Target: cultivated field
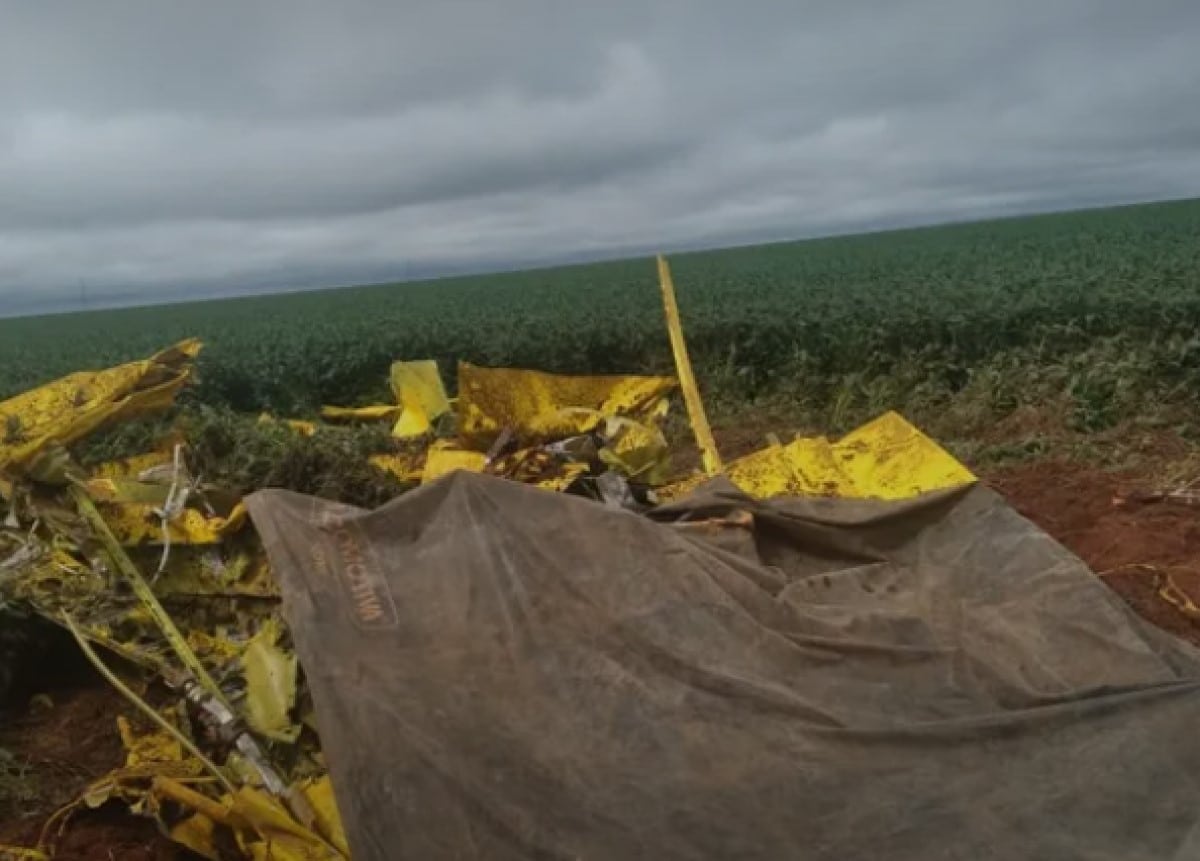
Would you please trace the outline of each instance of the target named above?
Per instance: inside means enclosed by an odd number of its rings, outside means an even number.
[[[1086,432],[1193,402],[1200,390],[1200,201],[1186,201],[678,255],[672,259],[684,321],[699,374],[717,421],[754,404],[799,425],[836,431],[892,406],[946,434],[988,425],[1023,405],[1054,403],[1071,427]],[[206,340],[198,398],[209,403],[302,416],[324,402],[348,403],[383,398],[385,369],[393,358],[438,358],[451,379],[455,359],[572,372],[665,371],[671,366],[652,261],[644,259],[536,271],[190,304],[0,321],[0,398],[67,372],[135,358],[188,335]]]

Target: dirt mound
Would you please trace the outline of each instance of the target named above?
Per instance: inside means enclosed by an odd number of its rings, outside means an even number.
[[[130,716],[131,710],[118,693],[97,676],[82,679],[70,671],[64,675],[79,686],[60,686],[0,714],[0,750],[6,751],[8,768],[0,788],[0,845],[36,846],[49,819],[61,806],[75,799],[83,788],[124,761],[126,755],[116,727],[116,715]],[[74,815],[60,835],[53,822],[46,835],[56,859],[82,861],[121,859],[125,861],[156,861],[194,857],[161,835],[151,821],[131,816],[126,809],[116,804]]]
[[[1130,494],[1148,489],[1143,473],[1109,472],[1082,464],[1066,462],[1040,462],[1002,469],[986,478],[1018,510],[1086,561],[1096,573],[1142,616],[1178,636],[1200,646],[1200,509],[1166,502],[1139,503],[1127,501]]]

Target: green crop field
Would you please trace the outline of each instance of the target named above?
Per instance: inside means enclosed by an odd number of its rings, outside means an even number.
[[[686,331],[702,384],[718,419],[754,404],[794,413],[811,423],[837,429],[887,407],[936,418],[969,404],[975,421],[991,421],[1025,403],[1062,398],[1079,428],[1099,428],[1166,404],[1188,404],[1200,393],[1200,201],[1186,201],[677,255],[671,259]],[[207,342],[196,398],[245,410],[305,414],[324,402],[351,403],[383,397],[386,367],[395,358],[438,358],[452,379],[454,360],[571,372],[664,371],[671,364],[653,262],[643,259],[526,272],[220,301],[0,321],[0,397],[68,372],[135,358],[189,335]]]

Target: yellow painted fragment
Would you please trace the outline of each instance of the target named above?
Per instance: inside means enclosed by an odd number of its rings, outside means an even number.
[[[116,720],[119,734],[126,751],[126,768],[138,768],[144,766],[165,763],[175,763],[182,764],[184,760],[184,751],[179,741],[166,732],[159,731],[142,734],[135,733],[128,719],[119,715]],[[199,763],[195,762],[195,773],[199,773]]]
[[[940,446],[897,413],[888,412],[842,438],[834,447],[838,470],[847,477],[847,486],[855,489],[857,495],[891,499],[907,498],[925,492],[953,487],[976,481],[975,476]]]
[[[295,704],[297,689],[297,659],[295,655],[280,648],[278,642],[282,632],[278,621],[272,617],[267,620],[246,647],[241,659],[242,670],[246,683],[246,718],[252,729],[273,740],[290,743],[295,741],[301,728],[292,721],[291,712]]]
[[[897,500],[973,482],[976,477],[936,443],[896,413],[889,412],[832,443],[823,437],[799,438],[786,445],[774,444],[726,465],[725,474],[742,490],[758,498],[790,495]],[[692,479],[661,491],[664,498],[678,498],[699,482]]]
[[[656,485],[664,482],[669,464],[669,448],[664,435],[657,426],[619,417],[611,417],[605,419],[604,436],[608,442],[599,452],[599,458],[609,466],[623,473],[626,477],[645,484]]]
[[[422,483],[428,483],[456,470],[467,470],[473,472],[481,472],[485,466],[486,454],[482,452],[463,449],[448,440],[438,440],[429,446],[421,479]]]
[[[172,452],[151,452],[101,464],[91,470],[92,477],[96,479],[126,479],[139,480],[143,473],[156,468],[165,466],[169,467],[172,461]]]
[[[231,821],[247,823],[254,831],[240,830],[236,832],[241,848],[255,861],[347,861],[348,851],[340,851],[325,838],[297,823],[279,800],[254,787],[242,786],[235,795],[230,816]]]
[[[311,830],[297,822],[280,800],[255,787],[245,786],[217,801],[171,778],[155,777],[151,791],[154,796],[174,802],[195,813],[169,833],[172,838],[208,857],[216,850],[212,843],[213,825],[230,828],[245,857],[259,861],[348,861],[349,854],[336,807],[331,805],[332,791],[327,787],[328,777],[298,787],[298,791],[314,809],[317,815],[316,830]]]
[[[703,468],[707,475],[715,475],[722,470],[722,462],[715,443],[692,368],[683,332],[672,279],[668,263],[662,255],[657,256],[658,271],[668,331],[677,372],[691,425],[700,451]]]
[[[491,474],[558,492],[565,491],[575,480],[590,471],[587,462],[565,461],[541,447],[531,447],[513,452],[500,458],[488,466],[487,471]]]
[[[123,546],[131,547],[162,544],[164,539],[162,522],[153,505],[132,502],[103,504],[103,513],[111,529]],[[169,521],[167,526],[172,544],[211,545],[220,543],[243,524],[246,516],[235,511],[229,518],[210,517],[195,509],[185,508]]]
[[[0,858],[4,861],[51,861],[50,856],[45,852],[39,849],[0,843]]]
[[[587,431],[597,426],[601,417],[616,415],[645,421],[660,414],[666,397],[677,384],[671,377],[606,375],[588,376],[567,376],[522,369],[484,368],[461,361],[458,372],[458,431],[465,444],[485,450],[507,426],[514,430],[522,444],[529,445],[552,441]]]
[[[370,406],[353,408],[332,406],[322,406],[321,411],[321,417],[329,421],[348,422],[395,421],[400,415],[402,407],[395,405],[374,405]]]
[[[588,464],[575,462],[568,462],[561,465],[558,474],[537,480],[532,483],[541,488],[557,492],[565,491],[579,478],[589,472]]]
[[[160,506],[166,503],[170,488],[168,484],[145,482],[127,478],[91,478],[86,481],[85,485],[90,496],[98,502],[109,503],[135,503],[153,506]]]
[[[418,465],[420,458],[416,454],[400,453],[394,454],[383,454],[373,455],[368,458],[368,462],[376,468],[389,473],[402,481],[420,481],[422,477],[422,468]]]
[[[215,829],[215,824],[213,820],[202,814],[197,813],[181,821],[169,829],[168,835],[171,840],[187,848],[210,861],[219,861],[220,856],[214,839]]]
[[[68,446],[106,424],[156,412],[169,407],[178,392],[190,377],[192,362],[201,349],[201,343],[193,339],[181,343],[150,358],[101,371],[78,372],[0,403],[0,472],[12,474],[28,468],[42,453],[55,446]]]
[[[318,778],[306,781],[300,784],[300,791],[308,801],[316,816],[316,827],[320,834],[342,853],[349,856],[349,849],[331,780],[328,775],[323,775]]]
[[[397,403],[402,409],[392,433],[397,438],[411,438],[423,435],[432,431],[432,422],[450,411],[450,404],[444,388],[436,362],[431,360],[393,362],[390,371],[390,384]]]

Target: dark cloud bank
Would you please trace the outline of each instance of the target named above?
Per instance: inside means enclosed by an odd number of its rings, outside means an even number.
[[[0,1],[0,314],[61,306],[78,300],[82,283],[93,303],[346,283],[664,248],[691,247],[1200,193],[1200,4],[1186,0],[1074,0],[815,2],[483,2],[33,3]]]

